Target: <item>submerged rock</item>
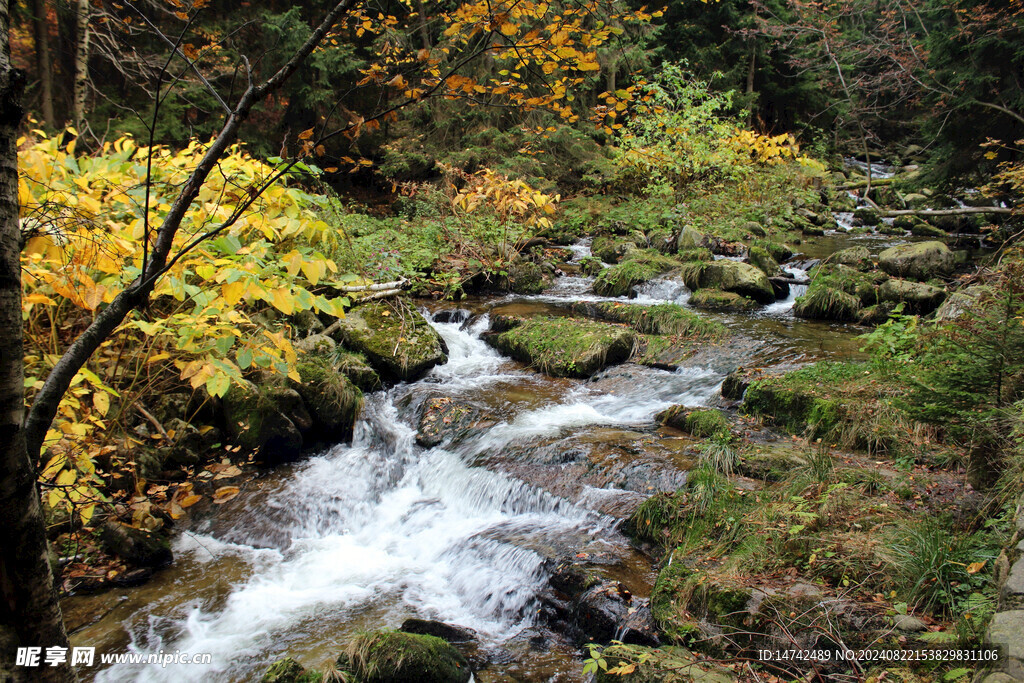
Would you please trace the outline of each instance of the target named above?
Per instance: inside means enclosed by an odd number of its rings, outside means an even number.
[[[416,441],[422,446],[429,448],[444,444],[448,445],[461,441],[471,434],[479,431],[483,428],[480,422],[481,411],[475,407],[448,397],[435,397],[427,400],[422,404]]]
[[[950,275],[955,267],[955,256],[944,243],[936,241],[900,245],[884,250],[879,256],[879,267],[891,276],[910,278],[921,281]]]
[[[414,380],[436,365],[447,362],[447,349],[442,338],[415,309],[407,305],[378,302],[370,302],[353,308],[342,321],[340,332],[346,346],[363,354],[374,368],[387,378],[402,381]]]
[[[500,351],[545,373],[557,377],[589,377],[605,367],[628,360],[636,341],[636,335],[631,329],[611,324],[563,318],[538,317],[529,319],[506,331],[484,335],[485,340]]]

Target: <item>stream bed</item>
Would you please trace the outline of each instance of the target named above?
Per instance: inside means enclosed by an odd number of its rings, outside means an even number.
[[[550,379],[502,356],[480,339],[492,314],[561,313],[571,301],[603,299],[590,291],[591,278],[565,276],[543,295],[471,298],[456,305],[465,312],[444,317],[458,322],[432,322],[449,347],[449,360],[419,380],[370,394],[351,444],[339,444],[290,465],[268,471],[243,486],[241,495],[175,537],[175,563],[141,587],[66,599],[64,609],[86,615],[71,642],[104,651],[211,653],[212,665],[168,666],[118,664],[95,673],[96,681],[252,681],[275,659],[288,655],[315,669],[333,660],[356,631],[397,626],[410,617],[438,620],[476,630],[486,664],[476,675],[478,681],[581,681],[579,650],[538,623],[539,600],[558,557],[600,557],[598,571],[646,597],[656,574],[651,563],[616,528],[651,493],[678,489],[692,464],[688,438],[655,425],[654,415],[673,404],[716,405],[725,374],[744,364],[768,366],[859,356],[859,327],[795,319],[791,309],[799,287],[787,298],[752,314],[704,314],[722,321],[734,334],[730,344],[697,354],[673,372],[628,363],[608,369],[589,380]],[[489,425],[448,447],[425,448],[416,443],[416,426],[424,401],[444,396],[477,409]],[[689,293],[676,283],[655,281],[642,287],[633,303],[686,302]],[[830,237],[832,249],[865,242],[839,233]],[[425,310],[430,318],[454,305],[430,303]],[[870,240],[873,253],[902,239]],[[574,246],[574,261],[590,254],[586,241]]]

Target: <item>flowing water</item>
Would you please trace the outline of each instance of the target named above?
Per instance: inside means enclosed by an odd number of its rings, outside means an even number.
[[[725,374],[744,362],[790,362],[857,353],[848,327],[796,320],[790,310],[803,285],[792,286],[790,296],[752,315],[715,315],[736,333],[729,346],[698,355],[674,372],[625,364],[586,381],[548,379],[500,356],[480,339],[491,312],[564,312],[563,305],[578,299],[603,300],[589,292],[593,278],[566,276],[542,296],[470,301],[467,305],[476,316],[463,322],[432,322],[450,348],[449,361],[419,380],[370,395],[351,444],[339,444],[294,465],[276,469],[246,485],[242,494],[175,541],[176,563],[142,587],[109,594],[104,614],[74,634],[73,643],[114,651],[212,653],[213,664],[184,666],[116,665],[98,673],[99,681],[251,681],[274,659],[288,654],[313,667],[332,660],[356,631],[400,624],[408,616],[436,619],[477,630],[483,649],[507,653],[485,680],[578,681],[579,664],[571,648],[552,645],[523,657],[509,656],[525,629],[534,628],[539,598],[558,558],[582,553],[604,556],[606,571],[642,596],[651,579],[651,565],[615,530],[620,518],[652,491],[676,489],[686,478],[685,439],[656,429],[653,415],[672,404],[713,405]],[[486,414],[491,427],[472,433],[451,449],[420,447],[415,440],[419,411],[428,397],[448,396]],[[689,291],[666,278],[639,287],[632,302],[644,304],[688,301]],[[575,262],[591,253],[586,242],[573,246]],[[804,270],[792,265],[786,270],[797,280],[807,279]]]

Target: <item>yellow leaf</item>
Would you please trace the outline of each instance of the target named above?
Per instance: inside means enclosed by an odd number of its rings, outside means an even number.
[[[500,30],[503,35],[508,36],[513,36],[517,34],[520,28],[515,24],[507,21],[500,26]]]
[[[216,504],[222,504],[227,502],[239,495],[240,491],[239,487],[235,486],[226,486],[217,489],[213,495],[213,502]]]
[[[281,287],[268,291],[268,300],[272,305],[286,315],[291,315],[294,311],[294,302],[289,289],[285,287]]]
[[[80,508],[79,512],[82,524],[88,524],[92,517],[95,509],[96,505],[95,503],[88,503]]]
[[[192,494],[185,497],[178,503],[180,507],[185,508],[190,507],[195,504],[200,500],[201,500],[202,496],[196,494]]]
[[[76,475],[74,471],[66,469],[60,472],[56,479],[56,486],[71,486],[76,480]]]
[[[102,416],[106,416],[109,410],[110,402],[109,396],[104,392],[95,392],[92,397],[92,402],[94,407]]]
[[[223,297],[228,304],[233,306],[241,299],[246,289],[246,284],[240,281],[229,283],[224,283],[221,288],[222,294]]]
[[[67,462],[67,458],[65,454],[61,453],[49,459],[40,476],[43,480],[50,480],[64,467]]]

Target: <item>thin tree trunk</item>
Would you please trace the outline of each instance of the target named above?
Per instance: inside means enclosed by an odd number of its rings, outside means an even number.
[[[879,215],[885,217],[894,217],[908,215],[925,216],[950,216],[974,214],[988,214],[992,213],[1003,214],[1010,214],[1014,212],[1014,208],[998,207],[964,207],[960,208],[940,209],[900,210],[879,211]]]
[[[20,230],[19,221],[17,154],[15,143],[18,125],[23,115],[21,99],[25,76],[11,66],[8,38],[10,20],[8,0],[0,0],[0,328],[3,332],[0,336],[0,517],[3,521],[0,544],[0,679],[19,681],[75,681],[75,675],[67,660],[58,666],[18,667],[13,660],[18,647],[69,647],[49,562],[44,520],[36,482],[35,465],[28,453],[22,421],[24,413],[24,380],[21,305]]]
[[[54,111],[53,92],[53,73],[49,45],[49,27],[47,19],[47,9],[45,0],[32,0],[33,23],[37,74],[40,82],[41,114],[45,125],[52,127],[57,125]]]
[[[422,44],[423,49],[430,51],[432,46],[427,21],[427,11],[423,0],[417,0],[418,4],[419,24],[418,28]]]
[[[90,4],[89,0],[77,0],[76,9],[76,36],[77,40],[74,64],[74,83],[72,112],[75,125],[79,127],[80,133],[85,127],[85,107],[88,88],[89,34],[89,26]]]

